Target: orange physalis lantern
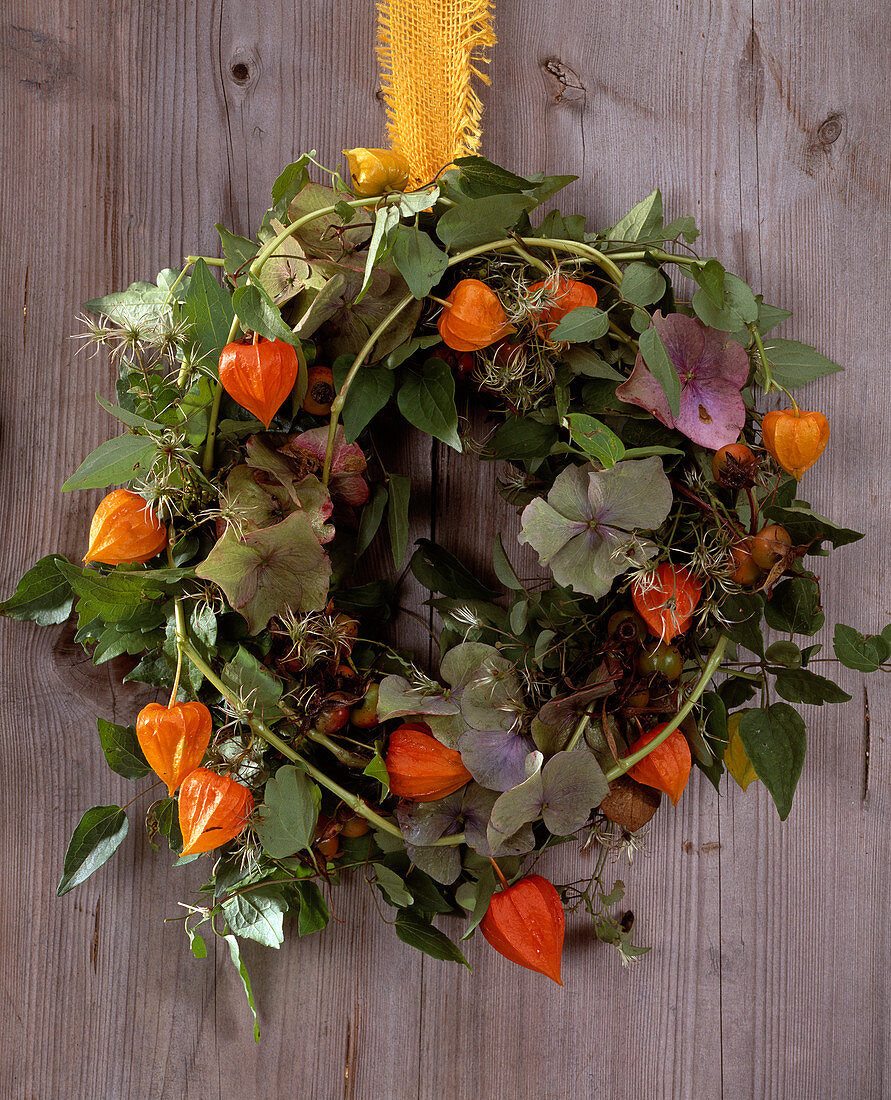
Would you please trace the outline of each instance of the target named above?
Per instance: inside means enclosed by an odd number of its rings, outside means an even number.
[[[645,582],[636,582],[632,590],[632,598],[636,609],[646,623],[651,633],[664,641],[669,641],[689,628],[693,613],[701,598],[702,588],[698,579],[685,568],[662,563]]]
[[[220,775],[200,766],[192,771],[182,783],[179,796],[179,821],[184,843],[181,855],[189,855],[207,852],[224,844],[236,837],[243,829],[253,809],[254,801],[248,788],[227,776]]]
[[[795,408],[765,413],[762,422],[762,436],[765,447],[780,466],[798,480],[821,456],[829,440],[830,430],[827,418],[820,411],[805,411]]]
[[[548,337],[558,323],[572,310],[582,306],[595,307],[598,301],[598,295],[596,289],[586,283],[560,276],[555,285],[553,280],[537,282],[529,287],[531,293],[545,291],[546,303],[542,311],[541,322],[538,327],[538,334],[544,337]]]
[[[550,881],[533,873],[492,896],[488,909],[480,924],[481,933],[493,948],[512,962],[545,975],[561,986],[561,964],[565,927],[565,914],[557,891]]]
[[[688,781],[692,764],[691,752],[686,739],[677,728],[660,744],[630,769],[627,773],[639,783],[664,792],[676,805]],[[641,736],[630,746],[629,756],[644,747],[666,728],[668,723],[662,723]]]
[[[256,416],[268,428],[275,414],[292,391],[298,375],[299,363],[294,347],[282,340],[269,340],[260,338],[255,344],[229,343],[222,351],[219,363],[219,380],[225,390],[236,402]]]
[[[147,502],[139,495],[126,489],[117,489],[106,496],[96,509],[90,526],[89,545],[84,561],[115,565],[127,563],[146,563],[166,547],[168,539],[167,531]]]
[[[496,294],[482,281],[475,279],[460,280],[448,296],[438,323],[439,333],[444,343],[454,350],[466,352],[479,350],[488,346],[515,330],[508,322],[503,308]]]
[[[209,709],[199,702],[192,701],[168,706],[152,703],[143,708],[138,715],[136,728],[138,741],[147,761],[154,771],[167,785],[171,797],[186,777],[202,764],[212,733],[212,719]]]
[[[458,752],[447,747],[433,737],[428,726],[422,723],[402,724],[391,734],[385,760],[391,792],[399,798],[420,802],[434,801],[445,797],[466,784],[472,778]]]

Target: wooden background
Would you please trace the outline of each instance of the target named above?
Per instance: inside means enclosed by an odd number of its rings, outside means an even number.
[[[642,858],[625,876],[642,939],[655,950],[627,973],[578,917],[568,935],[564,990],[505,962],[477,938],[469,947],[475,975],[411,952],[377,918],[368,891],[359,884],[337,892],[330,931],[273,953],[247,948],[265,1037],[254,1047],[246,1005],[227,959],[193,960],[179,924],[164,924],[199,881],[200,869],[171,870],[134,827],[118,858],[82,888],[58,901],[53,896],[68,835],[84,807],[131,798],[132,789],[105,768],[94,731],[96,715],[131,722],[140,701],[73,647],[70,630],[3,623],[2,734],[0,1094],[18,1098],[266,1097],[574,1100],[578,1098],[877,1098],[891,1095],[888,975],[889,680],[845,677],[853,702],[808,714],[810,749],[794,811],[782,826],[762,786],[717,796],[697,775],[677,811],[659,815]],[[660,182],[670,215],[696,214],[703,245],[796,315],[782,334],[815,343],[849,368],[846,376],[813,386],[805,400],[830,416],[833,443],[805,484],[816,507],[870,534],[824,567],[827,615],[873,631],[889,620],[888,371],[891,137],[891,62],[885,1],[601,0],[500,1],[483,151],[516,170],[576,171],[581,178],[563,201],[607,225]],[[231,0],[9,1],[0,17],[0,198],[2,491],[0,581],[5,594],[35,557],[57,549],[78,558],[97,494],[58,496],[61,479],[113,429],[91,395],[112,385],[100,361],[74,355],[75,312],[82,301],[217,245],[214,221],[247,233],[257,224],[279,166],[307,147],[335,163],[343,146],[383,141],[371,0],[241,3]],[[487,565],[493,530],[516,530],[512,515],[491,505],[494,470],[406,441],[401,461],[430,491],[415,499],[414,528]],[[568,880],[579,857],[562,856]]]

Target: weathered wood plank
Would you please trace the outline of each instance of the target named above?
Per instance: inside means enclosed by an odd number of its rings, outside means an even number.
[[[887,434],[881,413],[891,397],[883,360],[891,329],[883,304],[888,301],[889,199],[889,48],[881,6],[861,1],[846,8],[844,21],[830,20],[822,5],[775,6],[756,3],[752,56],[758,107],[757,150],[759,224],[749,238],[757,240],[764,294],[796,311],[780,334],[814,343],[848,369],[842,378],[823,380],[802,392],[807,406],[826,411],[834,436],[823,461],[806,476],[807,495],[817,509],[869,534],[865,540],[833,556],[821,570],[827,616],[873,631],[889,617]],[[809,753],[793,813],[786,824],[779,825],[763,792],[753,799],[730,796],[721,803],[724,1050],[727,1096],[882,1096],[888,1092],[887,927],[888,868],[882,852],[889,831],[888,678],[861,678],[851,674],[844,681],[854,700],[841,708],[808,708]],[[872,729],[867,736],[864,708],[868,692]],[[821,639],[831,655],[831,631]]]
[[[121,857],[62,902],[52,897],[70,827],[86,804],[131,796],[102,763],[92,730],[95,713],[125,721],[139,705],[107,666],[95,670],[62,633],[4,623],[0,759],[7,761],[4,878],[0,1091],[9,1096],[225,1096],[297,1089],[310,1097],[583,1096],[882,1096],[887,1090],[887,871],[881,845],[888,832],[887,686],[870,680],[868,739],[858,677],[849,707],[812,714],[809,760],[793,817],[781,827],[763,789],[717,797],[701,782],[651,829],[646,854],[624,875],[649,955],[630,974],[573,919],[563,992],[504,962],[478,938],[468,946],[476,975],[417,958],[378,922],[361,881],[334,895],[336,921],[323,937],[248,956],[266,1035],[255,1050],[234,971],[190,959],[179,925],[162,923],[201,881],[197,868],[172,872],[133,829]],[[752,6],[642,3],[632,20],[623,6],[562,0],[545,11],[501,0],[486,151],[518,170],[578,171],[582,178],[565,201],[606,224],[659,182],[671,213],[696,213],[706,249],[716,251],[797,316],[789,332],[851,365],[846,383],[813,386],[813,402],[831,415],[834,443],[808,480],[814,504],[841,520],[870,526],[871,539],[846,550],[823,573],[828,614],[873,629],[889,616],[887,434],[879,414],[890,396],[883,364],[888,334],[889,66],[881,3],[857,0],[840,22],[818,5]],[[95,496],[56,494],[64,474],[111,429],[91,393],[106,386],[97,363],[78,356],[67,338],[80,300],[153,272],[187,250],[216,250],[215,220],[244,232],[259,219],[270,182],[291,153],[313,146],[332,164],[343,145],[382,138],[370,4],[265,5],[261,13],[208,1],[99,10],[79,0],[48,9],[18,0],[0,33],[0,76],[4,91],[1,256],[9,290],[0,318],[3,493],[4,592],[37,555],[59,548],[76,558]],[[432,534],[488,573],[493,532],[517,530],[510,508],[492,505],[496,469],[404,438],[391,440],[386,461],[416,479],[412,537]],[[566,850],[548,864],[558,880],[576,878],[586,859]],[[402,599],[418,611],[422,592],[408,587]],[[420,626],[411,637],[421,658],[428,646]]]

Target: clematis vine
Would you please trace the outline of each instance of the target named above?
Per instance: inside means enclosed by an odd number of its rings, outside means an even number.
[[[647,367],[642,354],[638,354],[631,376],[617,388],[616,394],[623,402],[644,408],[663,424],[682,433],[695,443],[713,450],[736,441],[745,423],[745,406],[740,392],[747,380],[750,368],[748,356],[744,348],[727,334],[704,325],[699,319],[679,314],[664,315],[658,311],[653,315],[653,324],[679,377],[682,386],[677,417],[671,413],[668,400],[659,382]]]
[[[519,542],[531,545],[537,552],[542,563],[549,566],[557,583],[598,598],[607,593],[616,577],[653,557],[656,547],[649,539],[639,537],[638,532],[655,530],[664,522],[672,505],[672,492],[660,459],[654,456],[643,459],[620,461],[612,469],[596,471],[591,465],[567,467],[559,474],[546,498],[535,498],[523,511]]]

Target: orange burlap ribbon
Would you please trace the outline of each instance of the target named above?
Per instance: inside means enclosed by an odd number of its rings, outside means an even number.
[[[477,152],[480,146],[482,103],[473,86],[473,76],[488,84],[488,78],[478,67],[488,61],[484,51],[495,44],[492,0],[378,0],[380,62],[391,146],[406,156],[411,167],[410,183],[416,186],[431,180],[456,157]]]

